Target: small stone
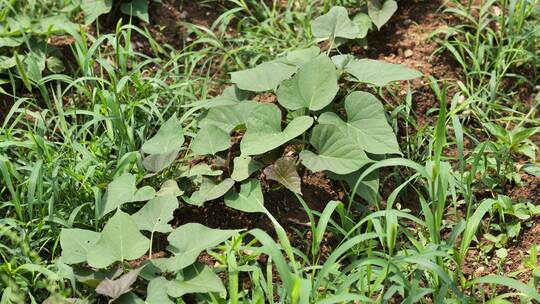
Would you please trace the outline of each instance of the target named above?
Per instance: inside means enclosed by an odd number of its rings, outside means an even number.
[[[408,58],[412,56],[414,55],[412,54],[414,54],[412,50],[408,49],[406,51],[405,49],[404,55],[407,59]]]
[[[403,22],[404,25],[407,26],[411,24],[412,22],[412,20],[410,19],[405,19]]]

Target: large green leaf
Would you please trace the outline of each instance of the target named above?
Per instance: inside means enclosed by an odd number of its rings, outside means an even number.
[[[296,158],[290,158],[282,157],[277,160],[274,164],[267,167],[264,171],[266,178],[274,180],[280,183],[288,189],[296,193],[301,194],[301,179],[296,170]]]
[[[229,133],[221,129],[214,126],[208,126],[202,128],[199,130],[190,147],[193,152],[198,155],[204,155],[209,154],[214,155],[218,152],[226,150],[231,146]]]
[[[96,268],[103,268],[107,267],[113,263],[118,261],[131,260],[137,259],[146,253],[149,248],[149,241],[145,236],[141,234],[135,222],[131,216],[119,210],[111,217],[103,229],[100,238],[94,247],[88,251],[87,257],[87,261],[90,266]]]
[[[152,233],[156,232],[166,233],[172,231],[172,227],[168,223],[174,218],[173,215],[174,211],[178,206],[178,201],[176,197],[171,194],[161,196],[157,196],[144,205],[139,211],[132,215],[132,216],[140,230],[150,231]]]
[[[210,127],[217,128],[229,133],[239,126],[245,125],[252,111],[261,104],[254,101],[243,101],[231,105],[227,105],[211,108],[199,124],[199,128],[206,128]]]
[[[169,245],[167,249],[174,254],[174,256],[165,260],[167,270],[173,272],[184,268],[194,263],[199,255],[202,251],[215,246],[228,239],[239,232],[241,230],[228,230],[212,229],[198,223],[188,223],[177,228],[172,232],[171,232],[167,238]]]
[[[100,217],[116,209],[122,205],[129,202],[144,201],[151,199],[155,196],[155,190],[148,185],[137,190],[136,187],[136,179],[134,175],[130,174],[124,174],[117,177],[108,185],[107,189],[106,198],[103,205],[100,209]]]
[[[371,84],[378,86],[384,86],[389,83],[394,81],[411,80],[422,76],[422,74],[416,70],[397,64],[393,64],[382,61],[369,59],[362,59],[358,60],[353,60],[349,62],[344,70],[354,76],[359,82]]]
[[[183,130],[181,123],[175,115],[173,115],[161,126],[155,135],[144,143],[142,147],[142,151],[148,154],[167,154],[176,151],[180,150],[184,141]]]
[[[224,195],[234,184],[234,180],[230,178],[225,179],[219,183],[217,183],[212,179],[208,178],[204,178],[199,190],[194,192],[191,196],[186,202],[198,206],[202,206],[205,202],[213,200],[218,198]]]
[[[170,283],[167,279],[163,277],[157,277],[149,281],[147,292],[147,296],[145,302],[149,304],[175,304],[169,297],[167,292],[167,288],[164,288]]]
[[[226,291],[221,279],[207,266],[203,264],[196,264],[183,271],[183,279],[178,279],[169,282],[166,286],[167,293],[172,297],[177,298],[190,293],[207,293],[212,292],[225,293]]]
[[[165,154],[151,154],[144,157],[143,164],[146,170],[153,172],[158,172],[170,166],[177,158],[179,151],[172,151],[171,153]]]
[[[291,121],[287,127],[282,132],[281,127],[281,112],[277,106],[273,104],[260,104],[262,105],[252,112],[250,117],[247,122],[247,130],[240,144],[240,148],[243,155],[255,155],[262,154],[276,148],[297,137],[310,128],[313,123],[313,118],[306,116],[297,117]]]
[[[297,66],[286,63],[280,60],[276,60],[263,63],[253,68],[241,71],[231,73],[231,81],[237,85],[237,87],[243,90],[258,92],[266,91],[275,89],[282,81],[292,76],[297,70]]]
[[[234,158],[234,167],[233,172],[230,177],[236,181],[242,181],[246,179],[254,172],[261,168],[262,165],[248,156],[239,156]]]
[[[345,107],[348,119],[346,123],[333,112],[327,112],[322,114],[319,118],[319,124],[332,124],[338,126],[352,140],[363,150],[373,154],[400,153],[399,146],[392,128],[388,123],[385,116],[383,107],[379,100],[371,94],[366,92],[356,91],[347,96],[345,100]]]
[[[95,20],[101,15],[104,14],[109,13],[112,7],[112,0],[82,0],[80,6],[85,15],[85,22],[87,25],[91,23]]]
[[[265,213],[266,211],[264,204],[264,199],[260,184],[256,179],[250,179],[241,184],[240,189],[238,193],[232,190],[228,192],[225,196],[225,202],[228,207],[239,210],[245,212],[251,213],[256,212],[260,212]]]
[[[130,2],[121,4],[121,9],[122,13],[129,15],[134,16],[148,23],[149,23],[148,8],[148,1],[146,0],[133,0]]]
[[[370,17],[364,13],[359,13],[353,18],[353,22],[358,26],[359,32],[357,37],[355,38],[364,38],[366,37],[368,32],[372,27],[372,21]]]
[[[315,58],[320,54],[320,48],[316,46],[314,46],[309,48],[292,51],[287,54],[285,58],[287,62],[294,64],[299,67],[302,67],[305,63],[309,62]]]
[[[312,21],[311,26],[313,36],[317,38],[327,38],[339,37],[349,39],[353,39],[357,37],[359,33],[359,30],[356,24],[351,21],[348,15],[346,8],[340,6],[336,6],[331,8],[327,14],[318,17]]]
[[[87,253],[90,249],[94,247],[100,237],[100,233],[89,230],[86,230],[74,228],[75,229],[62,229],[60,235],[60,243],[62,250],[62,260],[67,264],[73,264],[85,262],[87,257]]]
[[[293,78],[283,81],[277,91],[278,102],[284,107],[290,110],[295,110],[303,108],[307,108],[313,111],[320,110],[329,104],[335,97],[339,89],[335,66],[330,58],[325,55],[319,55],[314,59],[303,65]]]
[[[318,125],[313,128],[311,139],[311,143],[317,150],[320,154],[316,154],[306,149],[300,153],[300,158],[303,164],[313,172],[317,172],[327,170],[339,174],[347,174],[355,171],[359,169],[370,161],[362,150],[359,149],[355,143],[351,141],[341,129],[334,125]]]
[[[388,21],[397,10],[397,4],[394,0],[368,0],[368,13],[370,17],[373,22],[377,27],[379,29],[388,22]],[[382,1],[385,3],[380,2]]]

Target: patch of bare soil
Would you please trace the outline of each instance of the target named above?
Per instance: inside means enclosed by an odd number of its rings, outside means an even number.
[[[418,70],[423,73],[425,77],[411,81],[411,89],[415,91],[413,98],[414,111],[421,123],[430,123],[426,119],[426,112],[430,109],[438,106],[438,101],[426,81],[426,76],[432,76],[438,79],[459,79],[460,70],[453,61],[444,56],[431,56],[438,47],[437,42],[429,37],[433,32],[444,27],[451,20],[449,16],[440,12],[444,1],[400,1],[398,11],[380,31],[375,30],[369,33],[367,39],[369,47],[353,47],[353,52],[360,57],[366,57],[404,65]],[[400,94],[405,95],[405,86]]]

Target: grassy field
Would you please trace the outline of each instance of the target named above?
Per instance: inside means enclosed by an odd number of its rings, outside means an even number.
[[[534,0],[7,0],[0,0],[0,275],[0,303],[421,303],[540,303],[540,219],[540,2]]]

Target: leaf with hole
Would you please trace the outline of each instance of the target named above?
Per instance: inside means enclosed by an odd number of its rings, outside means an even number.
[[[325,55],[320,55],[303,65],[293,78],[283,81],[277,91],[278,102],[284,107],[290,110],[296,110],[304,108],[314,111],[320,110],[330,104],[336,95],[339,89],[337,78],[336,69],[331,59]]]
[[[345,71],[355,77],[358,82],[372,84],[378,86],[384,86],[391,82],[406,80],[411,80],[422,76],[423,74],[414,69],[408,68],[402,65],[389,63],[383,61],[368,59],[361,59],[359,60],[353,60],[349,62],[345,68]]]
[[[356,24],[351,21],[348,15],[346,8],[340,6],[336,6],[331,8],[329,12],[317,18],[311,22],[311,28],[313,36],[317,38],[331,39],[335,37],[339,37],[349,39],[353,39],[357,37],[359,33],[359,30]]]
[[[301,194],[301,179],[296,170],[296,158],[280,157],[274,164],[267,167],[264,171],[266,178],[274,180],[278,182],[284,186],[291,191],[296,193]]]
[[[90,249],[94,247],[100,237],[100,233],[88,230],[73,228],[75,229],[62,229],[60,235],[60,243],[62,250],[62,260],[67,264],[73,264],[85,262],[87,257],[87,253]]]
[[[155,197],[143,206],[139,211],[132,215],[133,218],[140,230],[150,231],[152,233],[157,232],[166,233],[172,231],[172,227],[168,224],[174,217],[173,215],[174,211],[178,206],[178,199],[173,195],[169,194],[169,195]]]
[[[96,268],[105,268],[117,261],[132,260],[139,258],[147,252],[149,248],[149,241],[145,236],[141,234],[135,222],[131,216],[119,210],[111,217],[101,232],[100,238],[94,247],[89,250],[87,256],[87,261],[90,266]]]
[[[264,206],[264,199],[261,187],[259,182],[255,179],[249,179],[241,184],[240,189],[238,193],[233,190],[229,191],[225,196],[225,203],[228,207],[245,212],[251,213],[255,212],[259,212],[263,213],[267,212]]]
[[[327,170],[339,174],[346,174],[354,172],[362,167],[370,161],[364,152],[353,142],[346,136],[341,129],[333,125],[318,125],[313,128],[310,142],[317,150],[319,154],[316,154],[309,150],[305,150],[300,153],[300,157],[302,164],[312,171],[317,172]]]
[[[261,106],[252,112],[250,117],[247,122],[247,130],[241,142],[240,147],[242,155],[259,155],[274,149],[299,136],[312,126],[313,118],[306,116],[295,117],[284,130],[281,129],[281,112],[277,106],[273,104],[261,104]]]
[[[392,16],[397,10],[397,5],[396,1],[392,0],[368,0],[368,12],[369,16],[373,22],[379,30],[383,25],[387,23]],[[383,1],[383,3],[380,2]]]
[[[382,154],[391,153],[400,154],[399,146],[395,135],[385,116],[383,107],[379,100],[371,94],[366,92],[356,91],[348,95],[345,100],[345,108],[347,115],[347,122],[344,122],[338,115],[333,112],[327,112],[322,114],[319,118],[319,124],[332,124],[338,127],[353,141],[362,149],[367,152],[374,154]]]

